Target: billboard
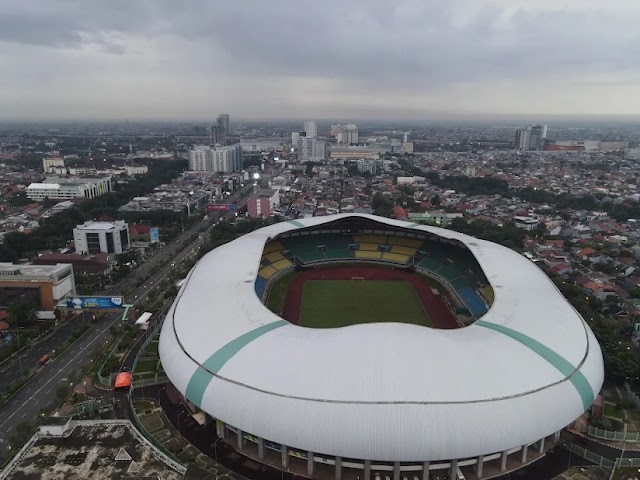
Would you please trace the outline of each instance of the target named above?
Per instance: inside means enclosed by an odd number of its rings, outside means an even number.
[[[79,296],[75,297],[67,297],[66,302],[68,308],[83,309],[105,309],[124,308],[124,297],[101,297]]]
[[[220,212],[233,211],[237,210],[237,205],[235,204],[208,204],[207,207],[207,211],[212,212]]]
[[[150,230],[150,243],[158,243],[159,241],[159,229],[156,227],[151,227]]]

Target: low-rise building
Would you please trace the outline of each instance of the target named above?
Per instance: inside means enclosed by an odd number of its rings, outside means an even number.
[[[513,221],[516,227],[524,229],[528,231],[533,230],[537,226],[539,222],[535,219],[530,217],[520,216],[513,217]]]
[[[454,218],[463,218],[463,214],[459,213],[449,213],[438,211],[431,211],[433,212],[415,213],[409,213],[408,215],[409,221],[419,224],[435,225],[443,227],[449,226]]]
[[[125,165],[124,169],[127,175],[131,176],[140,175],[148,173],[148,168],[146,165],[136,164],[133,164],[129,165]]]
[[[37,304],[42,311],[53,311],[57,303],[68,295],[74,294],[76,288],[73,268],[71,264],[41,265],[0,263],[0,301],[2,305],[8,305],[17,300],[22,301],[31,301]]]
[[[112,191],[111,177],[71,177],[67,178],[61,177],[48,177],[44,182],[36,183],[32,183],[25,189],[27,198],[37,201],[42,201],[46,199],[59,200],[72,200],[76,198],[84,198],[91,199]]]
[[[258,192],[247,201],[247,211],[249,216],[255,218],[265,218],[270,216],[274,209],[276,209],[280,204],[280,196],[278,190],[263,189]]]
[[[65,163],[63,158],[55,157],[51,158],[43,158],[42,162],[43,166],[43,169],[44,173],[51,173],[50,169],[54,167],[64,167]]]
[[[240,145],[243,152],[255,153],[282,150],[284,145],[288,143],[289,139],[279,137],[277,138],[240,138]]]
[[[101,252],[112,254],[120,254],[128,248],[130,242],[129,238],[128,225],[123,221],[118,221],[114,222],[86,222],[82,225],[76,227],[73,231],[75,247],[76,253],[81,255],[86,254],[93,254]]]
[[[93,255],[79,255],[75,253],[53,253],[40,255],[32,260],[33,265],[54,265],[62,263],[72,265],[75,273],[101,273],[109,270],[110,266],[110,255],[105,253],[100,253]]]

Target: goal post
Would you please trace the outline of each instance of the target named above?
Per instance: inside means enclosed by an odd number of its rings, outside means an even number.
[[[356,276],[358,277],[351,277],[351,282],[364,282],[365,278],[360,276]]]

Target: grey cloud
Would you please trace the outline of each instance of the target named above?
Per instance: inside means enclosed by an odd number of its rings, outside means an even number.
[[[75,68],[77,72],[55,71],[55,76],[63,85],[65,74],[81,83],[78,68],[123,80],[127,74],[113,65],[134,66],[141,55],[156,66],[155,75],[164,67],[172,70],[177,88],[188,89],[194,77],[221,76],[255,82],[255,90],[264,96],[270,92],[260,78],[282,78],[288,85],[315,79],[331,85],[339,104],[340,89],[372,95],[428,92],[456,84],[483,85],[506,80],[534,85],[537,80],[555,76],[568,78],[575,85],[594,74],[604,73],[625,78],[640,73],[640,36],[633,27],[634,15],[626,15],[614,5],[596,10],[582,7],[579,1],[572,10],[544,0],[518,8],[513,0],[404,0],[297,1],[282,0],[198,1],[154,0],[64,1],[0,0],[0,59],[29,46],[29,70],[37,80],[35,61],[54,69],[59,57],[46,58],[51,48],[62,54],[89,48],[96,56],[66,56],[63,64]],[[106,61],[100,54],[122,58],[122,64]],[[10,80],[2,80],[3,93],[11,90]],[[19,70],[20,59],[13,58],[12,63]]]

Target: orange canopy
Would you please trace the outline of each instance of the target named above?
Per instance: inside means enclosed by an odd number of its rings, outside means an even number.
[[[131,373],[129,372],[122,372],[117,375],[115,382],[115,388],[122,388],[131,386]]]

